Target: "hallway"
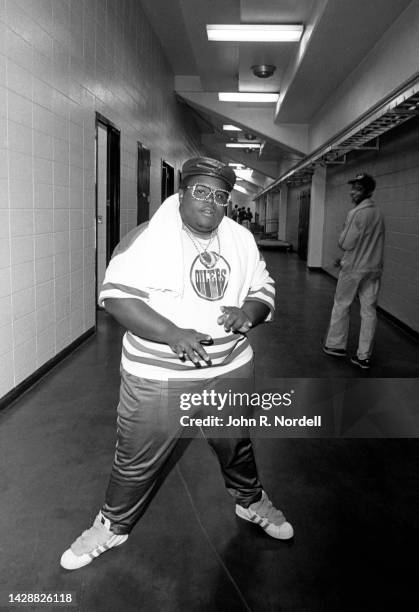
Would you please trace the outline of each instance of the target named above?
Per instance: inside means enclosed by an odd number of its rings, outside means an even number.
[[[383,317],[379,316],[371,371],[365,372],[354,366],[347,359],[333,358],[321,352],[321,342],[328,324],[336,284],[335,280],[325,274],[308,271],[304,263],[295,256],[265,250],[263,254],[270,272],[275,279],[277,289],[275,319],[273,323],[258,328],[253,339],[253,346],[257,356],[257,374],[269,377],[344,378],[365,376],[381,378],[417,377],[419,373],[419,344],[413,339]],[[354,303],[352,310],[351,327],[348,354],[352,356],[356,351],[359,329],[359,303]]]
[[[118,393],[121,330],[103,312],[98,315],[98,334],[78,349],[0,415],[0,459],[2,466],[1,548],[3,563],[0,572],[0,609],[9,609],[5,599],[10,592],[73,592],[79,612],[138,612],[248,610],[258,612],[373,610],[383,607],[403,610],[412,607],[415,588],[414,566],[408,561],[417,531],[418,480],[417,441],[412,439],[257,439],[254,446],[265,488],[297,528],[294,540],[285,543],[271,540],[262,531],[235,518],[233,504],[226,493],[215,460],[202,439],[194,439],[153,500],[150,508],[123,548],[108,553],[81,571],[67,572],[58,566],[62,550],[87,526],[101,504],[113,455],[116,404]],[[265,251],[268,266],[278,283],[276,322],[253,331],[259,375],[299,377],[417,377],[419,345],[381,318],[378,330],[375,365],[367,375],[348,364],[321,354],[320,343],[332,301],[334,283],[325,275],[307,272],[303,264],[293,255]]]

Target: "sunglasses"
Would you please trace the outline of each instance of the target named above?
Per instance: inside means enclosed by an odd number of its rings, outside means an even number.
[[[224,207],[228,205],[231,200],[231,195],[229,191],[221,189],[214,189],[206,185],[200,184],[196,184],[185,187],[188,189],[192,190],[192,197],[199,201],[208,201],[212,195],[214,201],[216,205]]]

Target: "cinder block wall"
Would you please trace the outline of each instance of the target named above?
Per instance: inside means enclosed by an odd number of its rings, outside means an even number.
[[[160,171],[162,158],[175,167],[175,176],[185,158],[200,153],[197,137],[188,127],[187,118],[173,97],[173,74],[157,40],[136,0],[93,1],[89,0],[0,0],[0,398],[95,324],[94,222],[95,200],[95,111],[100,112],[121,130],[121,237],[136,224],[136,149],[138,140],[151,150],[151,213],[160,205]]]
[[[325,235],[323,255],[323,267],[337,275],[337,269],[331,267],[334,259],[341,253],[337,246],[337,236],[344,222],[348,210],[352,207],[349,196],[347,181],[358,173],[364,171],[374,175],[378,184],[373,198],[384,213],[386,225],[386,238],[384,272],[379,304],[385,310],[413,329],[419,332],[419,118],[415,118],[396,128],[380,138],[380,147],[378,151],[352,153],[349,157],[346,165],[329,169],[327,176]]]

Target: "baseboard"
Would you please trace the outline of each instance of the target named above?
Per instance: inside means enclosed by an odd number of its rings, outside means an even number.
[[[400,330],[407,334],[410,338],[416,341],[419,341],[419,332],[415,330],[384,309],[377,305],[377,311],[387,320]],[[321,271],[330,278],[337,282],[337,278],[331,274],[328,270],[321,268],[319,270]]]
[[[53,368],[82,344],[96,332],[96,327],[91,327],[78,338],[52,358],[44,364],[27,378],[7,393],[7,394],[0,398],[0,411],[7,407],[44,376]]]
[[[377,305],[377,311],[381,314],[390,322],[402,331],[406,333],[410,337],[419,343],[419,332],[415,330],[381,307]]]

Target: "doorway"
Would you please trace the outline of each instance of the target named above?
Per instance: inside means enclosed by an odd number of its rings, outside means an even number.
[[[310,201],[310,191],[308,190],[300,193],[300,208],[299,215],[298,238],[298,255],[302,260],[307,261],[308,240],[309,232]]]
[[[104,279],[106,268],[110,260],[113,251],[120,239],[120,131],[108,120],[96,112],[96,302]]]
[[[174,193],[174,169],[171,165],[164,161],[162,161],[162,175],[161,187],[162,201],[163,201]]]
[[[137,225],[149,220],[149,206],[150,184],[150,151],[143,146],[140,142],[137,142]]]

